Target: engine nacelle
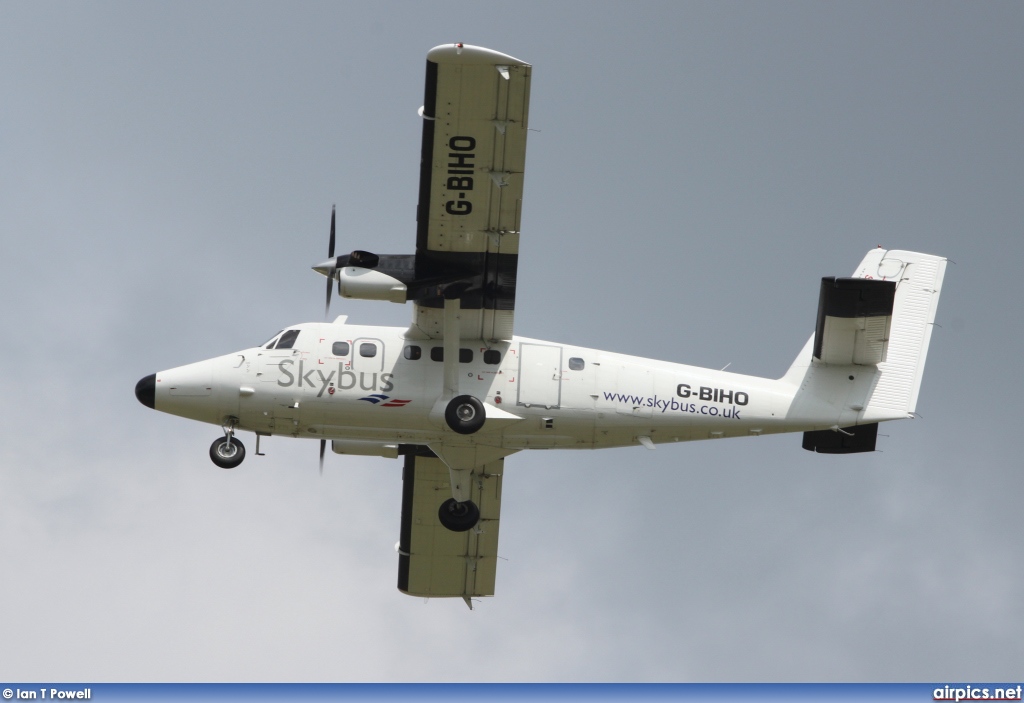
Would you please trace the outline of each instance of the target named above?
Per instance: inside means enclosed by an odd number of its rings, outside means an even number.
[[[371,300],[383,300],[404,304],[407,300],[407,288],[405,284],[393,277],[376,270],[359,267],[350,266],[342,268],[339,272],[340,286],[340,296],[347,298]]]
[[[397,458],[399,449],[398,444],[384,444],[377,442],[362,440],[332,440],[331,445],[333,453],[348,455],[371,456],[379,456],[389,458]]]

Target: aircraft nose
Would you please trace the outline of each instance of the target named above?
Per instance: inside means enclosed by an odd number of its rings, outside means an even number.
[[[152,409],[155,409],[155,382],[156,374],[150,374],[139,381],[135,388],[135,394],[140,403]]]

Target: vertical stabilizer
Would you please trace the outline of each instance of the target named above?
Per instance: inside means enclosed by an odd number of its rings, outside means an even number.
[[[946,265],[946,258],[908,251],[888,251],[880,248],[870,251],[849,279],[822,279],[816,330],[781,381],[793,388],[793,400],[785,412],[788,421],[808,426],[804,439],[804,448],[825,453],[850,453],[874,450],[878,422],[914,416]]]

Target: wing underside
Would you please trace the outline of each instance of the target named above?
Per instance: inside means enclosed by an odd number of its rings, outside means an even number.
[[[424,118],[417,228],[416,268],[418,276],[444,278],[459,273],[474,280],[461,297],[461,337],[494,340],[512,339],[531,67],[516,58],[478,47],[445,44],[428,52],[423,113]],[[417,302],[413,325],[430,338],[442,338],[443,302],[441,297]]]
[[[503,460],[493,461],[474,471],[472,477],[472,500],[480,507],[481,517],[476,527],[466,532],[453,532],[442,526],[438,518],[438,507],[451,496],[450,471],[437,457],[410,454],[405,457],[399,553],[398,589],[410,595],[428,597],[460,597],[493,596],[495,584]]]

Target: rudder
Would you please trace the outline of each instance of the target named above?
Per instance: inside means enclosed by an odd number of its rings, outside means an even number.
[[[947,261],[945,258],[921,253],[896,250],[875,250],[883,255],[868,256],[855,273],[857,277],[882,279],[897,282],[886,360],[878,364],[879,376],[864,412],[864,422],[899,416],[912,416],[915,411]]]

